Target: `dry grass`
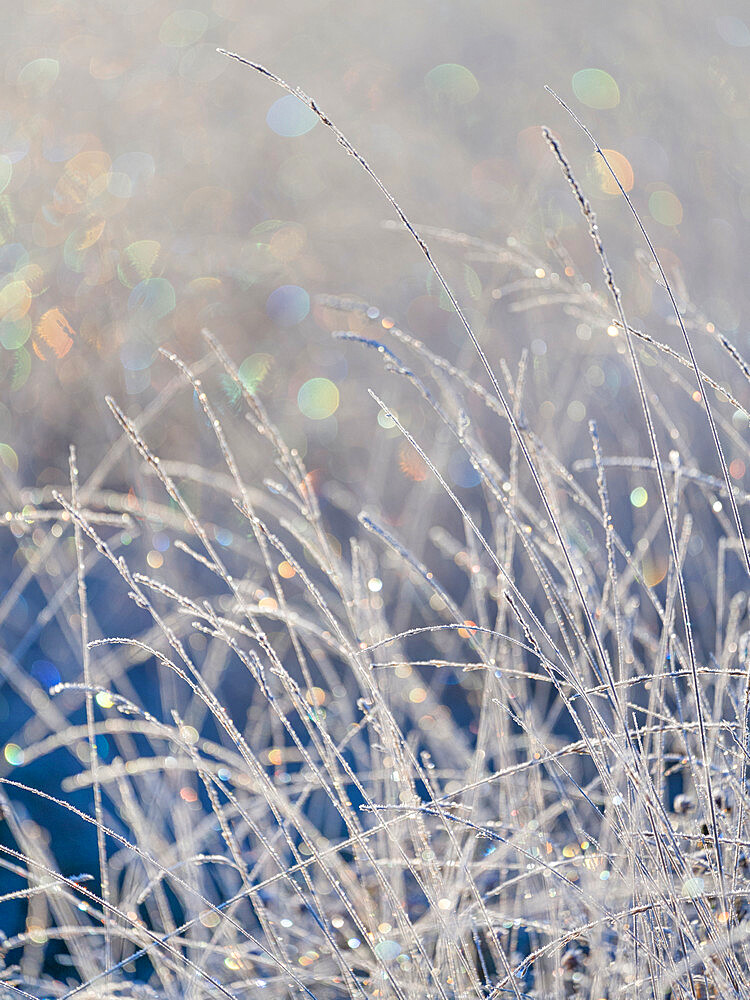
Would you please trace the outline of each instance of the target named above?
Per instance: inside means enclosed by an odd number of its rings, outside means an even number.
[[[686,352],[630,325],[593,213],[555,138],[546,134],[589,224],[615,313],[552,236],[546,253],[414,226],[361,155],[303,92],[287,88],[307,103],[373,179],[424,256],[480,362],[455,362],[414,338],[370,304],[328,297],[318,303],[349,350],[373,347],[386,370],[371,372],[386,448],[378,469],[383,507],[360,512],[355,489],[311,474],[209,332],[206,357],[193,367],[166,353],[177,379],[136,422],[110,399],[123,438],[81,484],[72,454],[70,483],[49,496],[5,483],[21,571],[1,607],[6,616],[25,587],[36,586],[46,598],[38,628],[55,621],[81,660],[80,679],[46,690],[7,656],[4,676],[34,712],[12,746],[0,794],[7,833],[0,861],[26,909],[26,930],[1,943],[7,996],[412,998],[739,997],[748,994],[747,768],[750,671],[742,514],[750,498],[739,485],[747,453],[747,366],[735,348],[671,285],[657,258],[650,267],[674,305]],[[435,261],[431,244],[508,275],[497,297],[557,318],[566,363],[555,371],[522,350],[517,368],[497,362]],[[156,455],[149,438],[166,421],[178,386],[192,394],[217,460],[209,469]],[[125,442],[139,455],[143,476],[134,491],[103,490]],[[599,375],[582,374],[591,351],[574,326],[599,342],[602,379],[614,371],[623,389],[608,408],[596,394]],[[58,859],[83,837],[99,870],[71,877]],[[61,789],[43,781],[45,762],[65,760]],[[266,451],[265,468],[247,460],[250,433]],[[570,389],[605,428],[567,408]],[[558,411],[552,423],[540,397],[551,388]],[[733,380],[709,373],[732,362]],[[386,511],[401,490],[400,519]],[[629,451],[634,433],[650,453]],[[391,482],[398,467],[414,485]]]

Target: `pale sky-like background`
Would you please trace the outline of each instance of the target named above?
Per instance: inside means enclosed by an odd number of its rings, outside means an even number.
[[[404,235],[381,227],[393,215],[372,183],[319,124],[313,128],[269,81],[215,53],[220,45],[260,62],[312,95],[365,155],[416,223],[458,230],[503,245],[509,236],[542,250],[544,230],[556,231],[596,289],[604,288],[575,205],[538,133],[541,122],[556,130],[597,212],[621,285],[635,294],[627,303],[635,323],[659,323],[667,306],[640,278],[634,252],[642,243],[622,201],[604,193],[586,140],[543,88],[548,83],[580,113],[604,147],[620,153],[632,171],[632,195],[672,275],[680,269],[694,304],[745,349],[748,306],[744,276],[750,206],[749,81],[750,29],[737,2],[636,4],[497,2],[350,3],[309,0],[278,4],[217,0],[185,9],[170,0],[121,2],[27,0],[6,24],[0,140],[2,201],[0,267],[2,326],[0,433],[7,465],[25,486],[52,481],[73,439],[90,469],[116,431],[101,402],[110,391],[136,414],[169,374],[153,352],[162,344],[193,360],[202,352],[198,330],[209,325],[239,362],[260,353],[266,388],[279,416],[302,440],[320,429],[299,421],[298,390],[310,377],[331,377],[339,390],[346,423],[363,403],[356,359],[328,343],[326,326],[305,303],[320,293],[348,294],[372,303],[425,339],[446,323],[418,250]],[[440,245],[436,253],[479,318],[492,354],[514,363],[537,329],[552,352],[574,337],[574,328],[548,330],[493,308],[491,273],[475,267],[482,290],[463,286],[455,251]],[[287,288],[291,313],[278,315],[268,296]]]

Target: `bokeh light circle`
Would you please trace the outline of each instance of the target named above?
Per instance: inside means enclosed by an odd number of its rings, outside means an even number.
[[[0,345],[7,350],[16,350],[24,345],[28,340],[30,336],[32,327],[32,322],[30,317],[27,315],[16,321],[0,320]]]
[[[474,74],[466,67],[460,64],[452,63],[445,63],[436,66],[425,75],[425,84],[428,91],[433,98],[457,105],[467,104],[479,94],[479,84]]]
[[[128,288],[134,288],[139,282],[153,277],[158,270],[161,251],[161,244],[154,240],[139,240],[130,244],[123,252],[117,268],[119,280]]]
[[[650,213],[657,222],[670,227],[679,225],[683,217],[683,207],[678,197],[668,190],[659,190],[652,193],[649,198],[648,205]]]
[[[20,70],[17,80],[19,87],[30,96],[39,97],[51,89],[57,80],[60,70],[60,64],[58,60],[53,58],[38,58],[29,62]]]
[[[28,312],[32,298],[30,289],[24,280],[11,280],[0,291],[0,318],[12,322],[19,320]]]
[[[316,377],[305,382],[299,390],[297,398],[298,406],[301,413],[311,419],[318,420],[326,419],[335,413],[339,405],[339,391],[335,383],[325,377]]]
[[[136,313],[149,320],[154,321],[159,320],[174,310],[176,303],[175,289],[167,279],[157,277],[147,279],[138,283],[132,290],[128,300],[128,308],[132,313]]]
[[[6,761],[13,766],[20,766],[24,763],[25,757],[23,749],[16,743],[9,742],[4,749],[4,756]]]
[[[67,319],[59,308],[52,308],[43,314],[36,325],[33,347],[36,355],[42,360],[59,359],[65,357],[72,347],[75,337],[75,333]]]
[[[607,110],[616,107],[620,101],[620,93],[618,85],[614,78],[606,71],[596,68],[586,68],[575,73],[572,78],[572,88],[575,95],[580,102],[591,108],[599,110]]]
[[[314,112],[300,100],[291,93],[275,101],[271,106],[266,117],[266,122],[275,133],[283,137],[297,137],[303,135],[312,130],[318,119]]]
[[[241,364],[238,371],[239,375],[241,381],[249,391],[255,392],[266,377],[273,363],[273,359],[272,355],[265,353],[256,353],[245,358]]]
[[[716,25],[718,33],[726,43],[736,47],[750,47],[750,29],[746,22],[737,17],[729,15],[724,15],[716,18]]]
[[[295,285],[283,285],[273,291],[269,296],[266,303],[266,312],[270,319],[278,325],[284,327],[290,327],[298,324],[307,316],[310,310],[310,297],[304,289]]]
[[[624,190],[629,193],[634,185],[634,172],[630,161],[621,153],[613,149],[603,149],[603,152]],[[609,195],[616,195],[620,193],[618,186],[602,156],[598,153],[593,153],[591,159],[593,169],[597,177],[601,191]]]

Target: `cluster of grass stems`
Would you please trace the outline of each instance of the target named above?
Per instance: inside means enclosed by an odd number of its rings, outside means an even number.
[[[26,907],[25,931],[0,941],[3,997],[398,999],[743,998],[750,988],[747,765],[750,670],[747,596],[733,585],[749,565],[740,514],[750,498],[731,480],[721,441],[750,462],[741,432],[750,416],[740,400],[750,372],[736,348],[674,291],[642,226],[653,275],[672,301],[681,350],[631,327],[591,209],[554,136],[544,132],[587,222],[604,275],[606,293],[593,292],[552,237],[547,250],[562,279],[530,250],[414,226],[359,153],[305,93],[286,87],[311,107],[376,183],[425,258],[483,367],[478,378],[380,317],[377,307],[330,297],[320,305],[341,319],[340,339],[376,349],[386,368],[430,415],[431,433],[414,435],[385,399],[371,395],[426,480],[421,501],[404,511],[409,543],[383,517],[359,512],[354,492],[312,476],[222,348],[206,330],[207,355],[193,367],[165,352],[175,378],[134,421],[109,399],[123,434],[86,482],[80,483],[72,450],[69,482],[53,493],[24,490],[7,479],[8,516],[23,568],[0,606],[3,616],[32,581],[46,598],[36,625],[58,620],[81,664],[81,678],[47,691],[4,653],[4,679],[34,710],[19,736],[24,761],[0,779],[5,836],[0,866],[22,885],[0,899]],[[591,420],[588,453],[575,460],[544,443],[526,406],[528,359],[495,369],[425,241],[511,269],[519,307],[555,308],[623,347],[641,414],[648,453],[608,456]],[[192,394],[224,462],[222,472],[156,456],[148,440],[181,390]],[[676,418],[648,385],[656,372],[684,397],[709,474],[682,445],[665,452]],[[97,623],[92,574],[133,602],[131,633],[106,635]],[[170,536],[173,574],[138,571],[124,543],[157,530]],[[128,447],[137,452],[151,499],[103,487]],[[60,842],[93,839],[99,868],[78,876],[59,870]],[[59,790],[25,782],[24,771],[62,753],[77,766]],[[699,335],[735,367],[735,391],[700,367],[692,344]],[[471,492],[451,487],[443,470],[446,452],[460,447],[480,480]],[[632,518],[618,491],[636,474],[658,498],[640,522]],[[715,628],[709,642],[690,617],[695,587],[711,591]],[[253,431],[275,471],[269,480],[242,456]],[[644,573],[644,553],[661,542],[664,565],[656,580]],[[137,669],[158,693],[153,705],[138,694]],[[41,808],[55,820],[46,831],[30,818]],[[692,555],[694,538],[703,540],[701,569]]]

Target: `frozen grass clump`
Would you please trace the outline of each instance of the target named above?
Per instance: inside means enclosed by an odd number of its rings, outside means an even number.
[[[663,335],[631,328],[591,208],[552,134],[547,139],[580,206],[606,279],[602,294],[594,291],[554,236],[542,258],[534,250],[413,225],[354,147],[303,93],[292,90],[313,109],[380,188],[425,259],[480,362],[456,363],[402,329],[374,304],[327,296],[318,304],[346,349],[371,348],[384,366],[361,405],[364,439],[377,416],[391,437],[376,482],[384,503],[362,511],[354,488],[309,470],[209,330],[206,355],[193,366],[165,351],[175,380],[137,420],[108,400],[123,436],[84,483],[71,451],[69,482],[48,496],[5,483],[20,570],[2,612],[28,587],[39,587],[46,604],[34,627],[57,627],[78,656],[79,673],[46,689],[6,655],[4,676],[30,710],[5,752],[9,772],[2,778],[4,905],[23,908],[23,930],[1,942],[3,988],[9,996],[399,998],[700,998],[748,995],[747,765],[750,652],[744,534],[748,367],[735,347],[667,279],[645,233],[646,266],[674,304],[676,327]],[[564,417],[568,386],[596,413],[598,376],[584,376],[580,337],[551,379],[559,415],[541,419],[550,385],[531,356],[496,364],[436,264],[427,240],[508,274],[497,298],[556,316],[562,341],[576,323],[602,344],[602,379],[614,371],[625,388],[599,422]],[[157,454],[149,441],[180,391],[192,395],[216,461],[193,464]],[[140,458],[139,479],[129,491],[103,488],[128,446]],[[408,399],[420,415],[417,433],[400,414]],[[264,462],[248,461],[250,434],[266,452]],[[96,859],[90,872],[70,868],[82,856]]]

